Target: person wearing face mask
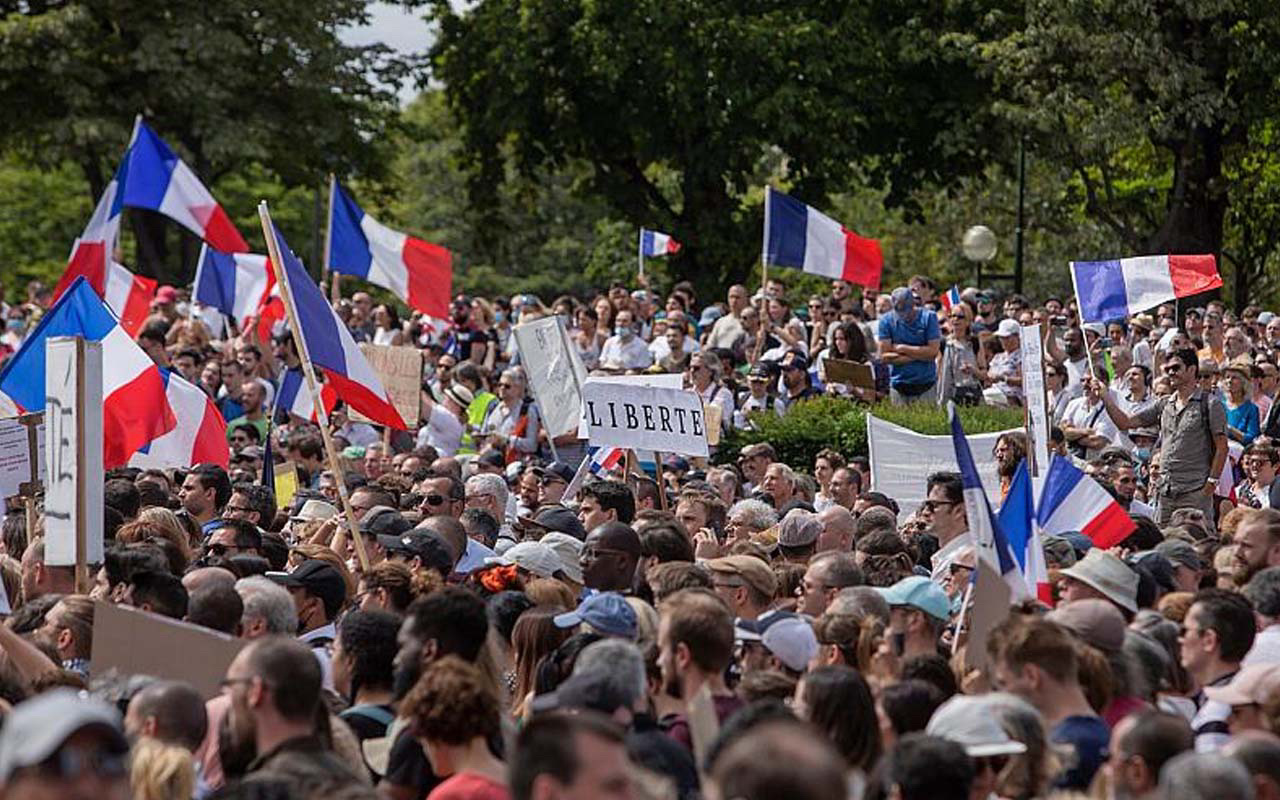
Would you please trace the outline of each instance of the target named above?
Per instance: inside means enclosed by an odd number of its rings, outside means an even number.
[[[632,313],[628,310],[618,311],[615,320],[614,335],[607,340],[601,350],[599,365],[601,369],[613,372],[620,372],[646,369],[653,364],[653,355],[645,342],[636,335]]]
[[[20,308],[11,308],[8,312],[4,331],[0,338],[0,355],[5,355],[19,350],[26,337],[27,321]]]

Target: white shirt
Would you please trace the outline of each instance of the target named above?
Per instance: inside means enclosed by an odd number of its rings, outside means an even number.
[[[330,623],[313,630],[299,635],[298,640],[310,647],[322,669],[322,684],[323,688],[333,691],[334,689],[331,652],[332,644],[337,637],[336,624]],[[319,643],[312,645],[312,641],[324,639],[328,642],[323,646]]]
[[[602,367],[613,369],[645,369],[652,365],[654,361],[653,356],[644,340],[637,336],[624,343],[620,336],[615,335],[608,339],[601,350],[600,363]]]
[[[346,439],[352,446],[366,447],[381,440],[381,437],[371,425],[361,422],[349,421],[338,430],[336,435]]]
[[[427,424],[420,429],[417,436],[417,446],[431,445],[443,456],[450,457],[454,455],[460,446],[462,437],[465,431],[462,422],[451,412],[447,410],[439,403],[433,403]]]
[[[1155,521],[1155,511],[1154,507],[1136,498],[1131,501],[1128,510],[1130,514],[1144,517]]]
[[[669,344],[665,336],[657,338],[649,345],[649,349],[655,362],[659,361],[668,356],[671,352]],[[682,349],[683,353],[688,354],[698,351],[699,348],[697,342],[691,337],[687,335],[682,339]]]
[[[471,537],[467,537],[467,543],[465,552],[454,569],[458,574],[467,574],[483,566],[486,558],[497,555],[495,551]]]
[[[1280,623],[1276,623],[1269,626],[1255,636],[1253,645],[1242,661],[1242,666],[1249,666],[1257,664],[1280,664]]]
[[[1101,402],[1095,405],[1089,405],[1087,397],[1081,396],[1069,402],[1064,412],[1061,423],[1066,426],[1091,429],[1094,433],[1107,439],[1109,442],[1129,449],[1133,446],[1128,439],[1115,425]],[[1101,449],[1088,448],[1086,457],[1093,458]]]

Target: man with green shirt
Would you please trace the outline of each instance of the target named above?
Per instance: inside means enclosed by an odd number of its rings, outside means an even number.
[[[241,393],[241,404],[244,409],[244,414],[228,422],[227,429],[227,434],[229,442],[234,430],[238,427],[246,425],[256,428],[260,434],[259,441],[265,441],[267,436],[268,422],[267,415],[264,410],[266,395],[265,388],[255,380],[247,380],[242,384]]]

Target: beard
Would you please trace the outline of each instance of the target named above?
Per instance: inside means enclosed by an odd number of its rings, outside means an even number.
[[[248,718],[246,711],[237,708],[233,699],[232,706],[224,717],[218,731],[219,755],[225,776],[229,779],[238,778],[246,774],[250,765],[257,756],[257,748],[256,733]]]
[[[393,697],[397,702],[403,699],[419,680],[421,673],[420,662],[416,657],[409,665],[395,669],[393,676]]]
[[[663,693],[668,697],[679,700],[684,700],[684,689],[683,682],[679,675],[674,675],[668,678],[664,675],[663,682]]]

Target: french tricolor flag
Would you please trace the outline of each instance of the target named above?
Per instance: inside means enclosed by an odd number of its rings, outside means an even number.
[[[435,319],[448,320],[452,285],[452,255],[447,249],[386,227],[364,212],[335,180],[331,179],[331,209],[329,231],[328,268],[337,273],[356,276],[392,292],[411,307]]]
[[[1036,517],[1044,534],[1056,534],[1075,531],[1083,532],[1097,547],[1110,548],[1122,541],[1135,530],[1136,525],[1130,516],[1106,490],[1067,459],[1055,456],[1051,461],[1039,499]]]
[[[359,350],[349,331],[336,314],[317,285],[288,245],[279,229],[272,224],[271,231],[275,238],[288,286],[284,288],[291,297],[286,304],[294,310],[303,341],[297,343],[300,355],[319,368],[336,396],[375,422],[402,430],[407,427],[390,399],[380,379]]]
[[[193,299],[206,306],[218,309],[222,313],[234,319],[241,327],[249,317],[257,315],[273,284],[270,278],[270,266],[266,256],[248,253],[226,253],[205,245],[202,249],[194,283]]]
[[[103,299],[119,319],[120,324],[131,337],[136,337],[150,312],[151,302],[155,295],[158,282],[149,278],[136,275],[120,264],[112,261],[107,270]]]
[[[174,371],[166,371],[164,375],[168,402],[178,422],[174,429],[153,440],[133,455],[128,466],[146,469],[151,468],[187,467],[203,463],[212,463],[228,468],[230,454],[226,436],[226,424],[213,401],[205,392],[184,379]]]
[[[859,236],[828,216],[789,196],[766,186],[763,260],[764,264],[800,269],[807,273],[845,281],[869,288],[879,288],[883,266],[883,257],[879,241]]]
[[[155,364],[125,331],[85,279],[79,277],[62,295],[0,372],[0,390],[22,411],[43,411],[45,400],[46,340],[58,336],[83,336],[86,340],[101,342],[103,367],[103,455],[105,468],[124,466],[136,451],[174,428],[177,421],[167,399],[165,381]]]
[[[1041,533],[1035,521],[1035,506],[1031,479],[1025,458],[1019,465],[999,513],[1000,524],[1017,559],[1029,592],[1046,605],[1053,606],[1053,600]]]
[[[286,369],[283,374],[280,386],[275,396],[273,418],[279,413],[284,412],[304,420],[316,421],[317,417],[315,407],[310,393],[307,389],[304,374],[300,369]],[[326,411],[332,411],[338,398],[327,383],[319,387]]]
[[[1093,262],[1071,262],[1070,267],[1082,322],[1107,322],[1125,318],[1165,303],[1223,286],[1217,269],[1215,256],[1211,255],[1167,255],[1145,256]]]
[[[606,478],[618,465],[623,460],[625,453],[625,448],[600,446],[590,448],[589,458],[590,464],[589,468],[592,474],[598,478]]]
[[[940,298],[941,304],[943,310],[948,310],[952,307],[958,305],[962,302],[960,293],[957,286],[953,285],[946,293],[942,294]]]
[[[649,258],[669,255],[679,252],[681,244],[668,234],[647,229],[642,227],[639,234],[639,248],[641,257]]]

